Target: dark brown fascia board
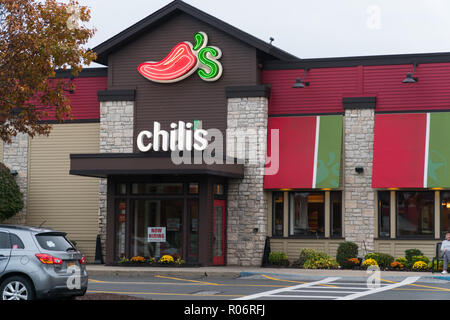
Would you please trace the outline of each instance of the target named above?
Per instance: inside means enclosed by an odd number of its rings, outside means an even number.
[[[347,98],[343,98],[343,107],[345,110],[350,109],[375,109],[376,105],[376,97],[351,97]]]
[[[132,89],[128,89],[130,90],[114,90],[98,91],[98,100],[99,102],[110,101],[135,101],[135,94],[136,90]]]
[[[151,170],[135,170],[131,169],[129,170],[69,170],[69,175],[75,175],[88,177],[105,178],[109,176],[132,175],[178,175],[182,174],[191,175],[208,175],[217,176],[235,179],[242,179],[244,175],[226,172],[211,170],[198,169],[188,170],[186,172],[182,172],[175,170],[163,170],[159,169]]]
[[[226,87],[225,91],[226,97],[227,98],[235,98],[258,97],[263,97],[270,98],[271,90],[271,85],[258,85],[254,86],[236,86]]]
[[[101,68],[85,68],[80,72],[78,74],[75,78],[96,77],[107,77],[107,74],[108,68],[104,67],[99,67]],[[56,73],[55,78],[71,78],[73,77],[71,69],[67,69],[65,70],[56,70]]]
[[[393,55],[383,55],[365,56],[343,57],[325,58],[311,59],[302,59],[298,61],[289,62],[277,61],[268,61],[263,64],[263,70],[286,70],[312,68],[329,68],[344,67],[367,66],[393,65],[434,63],[446,63],[450,62],[450,52],[442,52],[440,53],[403,54]]]
[[[150,151],[149,152],[143,153],[109,153],[87,154],[70,154],[70,159],[98,159],[119,158],[167,158],[169,161],[171,158],[171,151],[166,152],[164,151],[160,152]],[[238,159],[229,157],[227,156],[218,154],[217,157],[223,159],[224,163],[230,162],[234,164],[238,162]]]
[[[110,53],[123,46],[151,28],[166,20],[176,13],[182,12],[187,14],[226,33],[231,36],[255,48],[272,56],[275,60],[290,61],[294,61],[299,60],[299,58],[270,44],[259,39],[241,30],[236,28],[225,22],[190,5],[181,1],[175,0],[154,13],[138,22],[116,35],[95,47],[93,51],[97,53],[97,63],[107,65],[108,61],[107,57]]]

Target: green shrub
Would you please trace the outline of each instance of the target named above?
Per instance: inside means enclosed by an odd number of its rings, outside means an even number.
[[[369,253],[365,256],[365,260],[370,259],[374,259],[377,263],[380,268],[389,268],[392,263],[393,261],[394,263],[394,257],[388,254],[382,253]]]
[[[344,266],[348,260],[348,259],[355,258],[358,256],[358,247],[356,243],[346,241],[339,244],[337,251],[336,259],[339,264],[339,265]]]
[[[396,262],[398,262],[405,266],[407,264],[408,260],[404,257],[398,257],[400,258],[396,258],[395,261]]]
[[[299,260],[295,261],[297,266],[302,265],[303,268],[308,269],[326,269],[337,268],[340,266],[335,259],[324,253],[316,251],[312,249],[303,249],[300,254]]]
[[[415,256],[423,256],[423,253],[418,249],[407,249],[409,250],[405,250],[405,257],[409,263],[412,262],[412,257]]]
[[[289,264],[289,260],[288,262],[287,255],[283,252],[270,252],[269,257],[269,263],[280,266],[288,266]]]
[[[23,197],[19,187],[16,182],[9,169],[4,165],[0,162],[0,222],[9,219],[22,210],[24,206]]]
[[[388,268],[394,261],[394,257],[388,254],[382,253],[380,253],[379,256],[379,260],[377,260],[378,263],[381,268]]]
[[[414,266],[414,263],[418,261],[422,261],[428,264],[430,263],[430,259],[428,257],[421,255],[419,256],[413,256],[411,261]]]
[[[312,259],[308,259],[304,264],[304,268],[307,269],[334,269],[339,267],[339,265],[337,261],[331,257],[327,255],[326,255],[316,260]]]
[[[303,268],[306,261],[317,254],[313,249],[302,249],[299,256],[299,259],[294,262],[293,265],[293,266],[301,268]]]

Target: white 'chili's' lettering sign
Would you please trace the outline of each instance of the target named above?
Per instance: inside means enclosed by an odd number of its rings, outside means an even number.
[[[205,137],[208,135],[208,131],[198,128],[192,123],[180,121],[177,123],[171,123],[171,128],[170,132],[161,129],[161,124],[158,122],[154,122],[153,132],[145,130],[140,132],[137,137],[137,141],[136,141],[138,149],[142,152],[148,152],[151,150],[158,152],[159,151],[191,151],[193,150],[202,151],[206,149],[208,145],[208,141]]]
[[[218,47],[212,46],[208,46],[208,35],[204,32],[197,32],[194,37],[196,43],[193,45],[187,41],[177,44],[168,55],[166,58],[158,62],[145,62],[139,65],[138,70],[141,75],[151,81],[161,83],[171,83],[180,81],[190,76],[196,71],[202,80],[211,82],[216,81],[222,76],[223,70],[221,63],[218,61],[222,56],[222,52]]]

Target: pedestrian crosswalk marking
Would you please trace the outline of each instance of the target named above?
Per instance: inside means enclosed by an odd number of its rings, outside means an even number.
[[[268,298],[315,299],[352,300],[373,294],[398,288],[403,286],[410,285],[420,279],[420,277],[409,277],[398,283],[387,284],[383,284],[375,288],[369,288],[366,282],[337,282],[342,279],[339,277],[329,277],[321,280],[269,291],[242,297],[235,299],[236,300],[251,300],[261,298],[267,299]],[[338,284],[349,286],[333,287],[330,286]],[[330,287],[323,287],[325,283]],[[322,293],[325,295],[319,295],[316,293]],[[312,295],[308,295],[308,293],[312,293]]]

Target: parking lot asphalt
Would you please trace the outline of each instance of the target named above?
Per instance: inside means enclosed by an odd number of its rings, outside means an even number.
[[[417,276],[382,276],[379,286],[372,282],[366,282],[369,278],[358,275],[354,277],[334,275],[302,275],[261,273],[257,274],[242,274],[235,276],[184,275],[178,276],[162,275],[158,274],[142,276],[106,275],[91,276],[89,281],[88,294],[104,293],[109,294],[119,294],[154,300],[450,300],[450,281]]]

